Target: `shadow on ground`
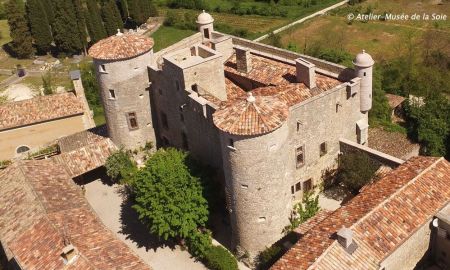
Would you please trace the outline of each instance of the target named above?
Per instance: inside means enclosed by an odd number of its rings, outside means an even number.
[[[137,213],[132,207],[134,203],[132,198],[125,189],[120,191],[120,192],[124,199],[121,205],[120,221],[122,225],[120,233],[124,234],[126,238],[136,243],[139,248],[144,247],[146,248],[146,250],[152,249],[156,251],[160,247],[168,247],[174,250],[176,245],[173,241],[165,241],[157,236],[150,233],[148,228],[140,222],[139,217]]]
[[[339,201],[342,201],[341,204],[344,204],[353,198],[354,196],[343,187],[339,185],[335,185],[323,191],[323,195],[327,198]]]

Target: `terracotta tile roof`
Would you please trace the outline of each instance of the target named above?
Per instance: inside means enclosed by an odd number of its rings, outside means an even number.
[[[214,113],[213,118],[214,124],[222,131],[237,135],[256,135],[268,133],[278,128],[286,121],[288,114],[288,108],[286,104],[273,97],[262,96],[254,97],[250,94],[247,98],[242,98],[238,99],[224,107]]]
[[[75,177],[100,167],[104,165],[107,159],[112,153],[118,149],[112,141],[107,136],[107,131],[106,126],[101,126],[64,137],[58,140],[58,145],[62,154],[52,157],[52,159],[64,166],[71,177]]]
[[[381,128],[369,128],[369,147],[371,148],[401,159],[407,159],[413,155],[418,155],[419,153],[420,145],[409,140],[406,135],[398,132],[392,132],[386,131]]]
[[[308,220],[300,225],[300,226],[293,230],[296,231],[294,232],[301,234],[299,235],[303,235],[305,234],[310,230],[316,227],[316,225],[323,221],[326,218],[334,211],[332,211],[327,210],[323,209],[313,217]]]
[[[0,239],[8,259],[14,258],[24,269],[66,269],[60,256],[65,241],[69,240],[78,250],[81,256],[68,269],[149,269],[127,246],[116,238],[98,219],[83,196],[80,189],[73,182],[62,166],[49,160],[40,160],[38,161],[21,161],[0,172],[0,223]]]
[[[419,157],[411,159],[384,177],[363,189],[360,194],[343,206],[335,211],[311,230],[292,247],[271,269],[375,269],[383,259],[390,254],[419,227],[423,225],[438,211],[450,201],[450,163],[444,159]],[[358,247],[353,255],[349,255],[335,240],[334,234],[343,226],[352,229]]]
[[[389,105],[391,109],[395,108],[404,102],[406,98],[405,98],[401,96],[391,94],[387,94],[385,95],[388,101]]]
[[[26,100],[14,102],[10,102],[0,105],[0,130],[9,129],[24,126],[66,117],[83,114],[83,107],[81,101],[72,93],[61,93],[63,94],[58,94],[46,96],[42,96]]]
[[[146,36],[133,33],[127,33],[123,34],[117,34],[101,40],[92,46],[89,50],[89,54],[92,58],[104,60],[117,60],[131,58],[147,52],[153,48],[154,42],[152,38]]]

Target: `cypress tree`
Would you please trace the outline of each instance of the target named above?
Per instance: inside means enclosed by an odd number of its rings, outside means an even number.
[[[80,0],[73,0],[73,4],[75,13],[79,38],[81,43],[84,50],[86,50],[87,42],[86,24],[83,10],[82,1]]]
[[[80,39],[76,17],[73,4],[71,0],[59,0],[55,2],[55,11],[54,34],[54,38],[56,45],[60,51],[70,54],[73,54],[79,52],[83,49],[83,45]]]
[[[10,35],[12,39],[12,49],[16,55],[20,58],[25,58],[29,57],[34,53],[34,49],[32,43],[32,37],[28,26],[23,3],[21,0],[9,0],[6,5],[6,14],[8,22],[10,29]]]
[[[120,0],[117,3],[119,7],[120,13],[123,21],[126,21],[129,16],[128,9],[127,0]]]
[[[87,26],[91,42],[96,42],[106,37],[107,35],[105,28],[103,24],[100,12],[97,1],[95,0],[89,0],[91,1],[87,1],[87,11],[86,18]]]
[[[46,12],[48,22],[51,24],[49,25],[53,24],[55,16],[54,12],[54,8],[52,3],[51,0],[40,0],[43,7],[45,14]]]
[[[145,15],[143,14],[143,10],[140,5],[141,4],[141,0],[128,0],[127,3],[128,3],[128,7],[129,15],[137,25],[139,25],[145,22]]]
[[[45,54],[45,53],[49,52],[51,48],[51,44],[53,40],[49,24],[46,13],[42,4],[39,0],[28,0],[26,4],[28,19],[30,25],[32,37],[34,39],[34,43],[39,53]]]
[[[105,24],[105,28],[107,33],[109,36],[114,35],[117,31],[117,29],[122,29],[123,25],[122,26],[122,21],[118,10],[114,0],[107,0],[102,3],[101,12],[102,10],[102,17]]]
[[[156,6],[152,0],[146,0],[149,1],[149,12],[148,17],[157,17],[159,15]]]

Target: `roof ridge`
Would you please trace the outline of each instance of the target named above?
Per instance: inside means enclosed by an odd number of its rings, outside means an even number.
[[[440,162],[445,158],[441,157],[431,164],[421,172],[414,177],[404,185],[394,192],[368,212],[362,217],[350,226],[349,228],[352,229],[364,221],[376,211],[382,207],[394,197],[398,194],[417,181],[421,176],[429,171],[433,168]],[[319,263],[323,257],[327,255],[328,251],[336,245],[338,241],[334,240],[322,253],[307,269],[311,269]],[[384,176],[382,179],[393,173],[396,171],[394,170]],[[341,208],[337,208],[333,213],[340,209]]]

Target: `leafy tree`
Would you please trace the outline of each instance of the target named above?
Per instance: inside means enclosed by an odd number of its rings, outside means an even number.
[[[11,0],[7,2],[6,7],[7,18],[10,30],[10,35],[12,39],[12,49],[15,54],[20,58],[25,58],[30,57],[34,53],[34,49],[32,43],[32,37],[30,31],[28,27],[28,23],[26,18],[25,9],[22,0]]]
[[[61,0],[55,2],[55,11],[54,34],[54,38],[56,45],[60,51],[69,54],[74,54],[80,52],[83,48],[83,44],[81,40],[75,12],[74,10],[74,6],[71,0]]]
[[[348,153],[342,156],[340,162],[338,172],[338,181],[343,184],[348,190],[354,194],[358,194],[360,189],[371,181],[374,175],[378,168],[377,164],[374,163],[368,155],[364,153],[355,152],[353,153]]]
[[[117,33],[117,29],[122,29],[123,25],[118,8],[114,0],[107,0],[102,3],[101,10],[103,20],[105,24],[105,28],[107,33],[109,36],[113,35]]]
[[[290,224],[284,230],[285,234],[286,233],[290,232],[295,229],[301,224],[305,222],[310,218],[316,215],[320,210],[319,201],[319,197],[317,194],[314,198],[314,192],[305,192],[302,199],[302,202],[295,204],[293,208],[293,214],[290,220]]]
[[[85,91],[86,98],[90,107],[94,111],[94,116],[103,115],[103,109],[100,98],[100,92],[98,82],[96,78],[94,65],[91,63],[85,63],[80,66],[81,73],[81,77],[82,81]]]
[[[405,110],[407,115],[410,135],[422,144],[422,153],[426,155],[435,156],[445,156],[449,157],[450,153],[448,152],[450,141],[450,101],[440,94],[435,94],[425,99],[425,105],[421,106],[406,106]]]
[[[200,178],[194,176],[188,166],[190,159],[187,153],[172,148],[164,150],[159,150],[147,161],[146,167],[138,172],[133,179],[136,196],[136,203],[134,206],[139,215],[140,220],[147,224],[151,232],[165,239],[172,238],[188,238],[194,234],[199,227],[205,226],[208,218],[208,211],[207,202],[202,193],[203,191]]]
[[[381,74],[380,70],[376,67],[373,74],[373,99],[372,108],[369,112],[369,119],[370,125],[383,124],[391,124],[391,110],[389,106],[388,101],[382,88],[381,81]]]
[[[115,152],[109,156],[105,163],[106,173],[111,179],[115,181],[119,180],[123,183],[130,183],[129,181],[137,170],[135,163],[131,159],[129,153],[123,149],[119,149],[119,150]]]
[[[34,43],[37,48],[38,52],[44,54],[50,51],[53,39],[51,31],[49,22],[43,5],[40,0],[28,0],[26,3],[27,14],[28,16],[28,20],[31,30],[32,36],[34,40]]]
[[[101,15],[97,1],[93,0],[89,1],[87,1],[87,13],[85,17],[88,30],[90,38],[91,38],[91,42],[95,43],[104,38],[107,37],[107,33],[103,24]]]

